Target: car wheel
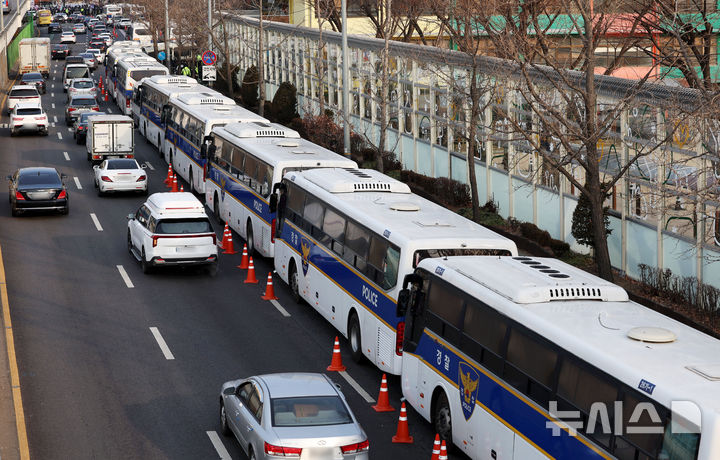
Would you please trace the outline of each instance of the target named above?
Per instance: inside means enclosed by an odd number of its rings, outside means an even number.
[[[16,206],[13,205],[11,208],[11,214],[14,218],[15,217],[19,216],[19,213],[16,207]]]
[[[207,269],[207,272],[210,277],[214,277],[217,275],[219,267],[219,263],[216,259],[216,261],[207,266],[206,271]]]
[[[43,130],[41,134],[43,135],[41,136],[48,136],[49,134],[48,130],[46,129],[44,130]]]
[[[450,408],[447,397],[443,390],[438,397],[432,416],[433,424],[436,433],[438,433],[441,439],[446,441],[448,444],[452,444],[452,424]]]
[[[248,250],[248,256],[253,256],[254,254],[254,236],[251,222],[252,221],[248,220],[246,228],[246,239]]]
[[[131,235],[129,230],[128,229],[127,236],[127,245],[128,251],[131,255],[133,252],[133,247]]]
[[[361,331],[359,321],[356,314],[352,312],[349,322],[348,333],[348,337],[351,348],[351,358],[357,363],[361,363],[364,357],[362,348]]]
[[[61,214],[64,215],[68,215],[69,213],[69,204],[65,204],[67,205],[61,210]]]
[[[81,144],[81,140],[79,136],[77,136],[75,137],[76,143],[76,144],[80,145]]]
[[[220,432],[225,436],[229,436],[231,433],[227,420],[227,417],[224,405],[221,401],[220,406]]]
[[[293,264],[290,269],[288,281],[290,286],[292,298],[298,304],[302,303],[302,298],[299,292],[299,275],[296,266]]]
[[[97,190],[97,195],[100,197],[104,196],[104,193],[98,184],[96,184]]]
[[[15,137],[17,134],[17,132],[13,129],[10,130],[10,135],[11,137]]]
[[[256,456],[254,451],[251,446],[250,448],[249,446],[249,460],[256,460]]]
[[[71,126],[72,124],[72,120],[66,118],[66,124],[67,126]]]
[[[150,273],[152,269],[152,265],[146,260],[146,256],[144,248],[143,249],[141,255],[141,265],[142,271],[145,275]]]

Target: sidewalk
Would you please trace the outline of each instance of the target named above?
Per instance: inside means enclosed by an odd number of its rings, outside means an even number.
[[[0,459],[5,460],[19,460],[20,458],[18,438],[15,415],[7,350],[6,345],[6,328],[1,318],[3,333],[0,334]]]

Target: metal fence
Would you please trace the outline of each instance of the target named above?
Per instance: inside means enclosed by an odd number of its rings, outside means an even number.
[[[27,23],[12,41],[8,45],[6,50],[7,56],[7,63],[8,73],[12,72],[19,58],[19,43],[21,39],[33,37],[35,32],[34,21],[31,21]]]
[[[720,201],[715,194],[702,194],[685,203],[672,191],[684,188],[686,201],[691,194],[688,177],[701,178],[708,183],[720,181],[720,161],[716,152],[720,131],[693,129],[693,135],[683,130],[665,147],[632,168],[617,185],[607,203],[611,209],[609,245],[612,264],[634,278],[640,278],[639,264],[670,270],[681,276],[693,276],[708,284],[720,287],[720,250]],[[466,78],[469,57],[462,53],[407,43],[390,42],[390,125],[387,144],[406,169],[433,177],[448,177],[468,184],[468,147],[463,133],[470,132],[467,100],[453,91],[454,80]],[[570,232],[572,215],[579,194],[563,176],[543,166],[540,156],[521,141],[502,134],[500,112],[533,123],[537,122],[513,84],[500,81],[490,95],[481,123],[494,128],[473,157],[481,202],[492,200],[498,204],[501,215],[536,224],[581,253],[588,249],[577,244]],[[265,86],[270,100],[282,82],[292,82],[297,88],[299,112],[318,114],[321,106],[341,114],[341,34],[266,21],[263,27]],[[610,107],[632,92],[635,102],[599,142],[605,171],[612,172],[625,163],[634,150],[661,140],[670,127],[676,123],[668,106],[683,107],[695,105],[700,98],[695,90],[649,83],[639,92],[633,93],[634,82],[618,78],[597,76],[596,83],[601,106]],[[350,93],[349,110],[352,130],[376,144],[379,137],[379,64],[384,41],[369,37],[349,36]],[[258,62],[259,21],[253,18],[227,15],[223,24],[230,39],[230,60],[241,67],[237,78],[240,82],[246,70]],[[491,78],[512,73],[511,64],[495,58],[482,57],[482,66]],[[582,85],[584,75],[573,71],[569,77]],[[551,72],[541,72],[537,79],[552,78]]]

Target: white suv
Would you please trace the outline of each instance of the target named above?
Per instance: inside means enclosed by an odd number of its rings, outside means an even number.
[[[200,201],[191,193],[183,192],[181,193],[154,193],[135,213],[128,216],[127,242],[129,251],[140,261],[144,273],[148,273],[154,267],[177,265],[206,265],[211,275],[217,273],[218,255],[216,235]]]
[[[41,104],[41,98],[35,85],[16,85],[11,88],[7,98],[7,113],[10,114],[17,103],[33,103],[39,105]]]

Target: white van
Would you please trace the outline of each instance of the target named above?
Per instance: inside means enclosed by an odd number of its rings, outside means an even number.
[[[92,78],[90,70],[88,66],[84,64],[68,64],[65,68],[63,78],[63,91],[66,93],[69,87],[71,79],[82,78]]]
[[[211,275],[216,275],[218,264],[218,253],[216,235],[204,210],[204,206],[192,193],[186,192],[174,193],[154,193],[135,213],[128,216],[127,244],[129,250],[141,264],[143,272],[147,273],[155,267],[178,265],[195,265],[206,266]]]

